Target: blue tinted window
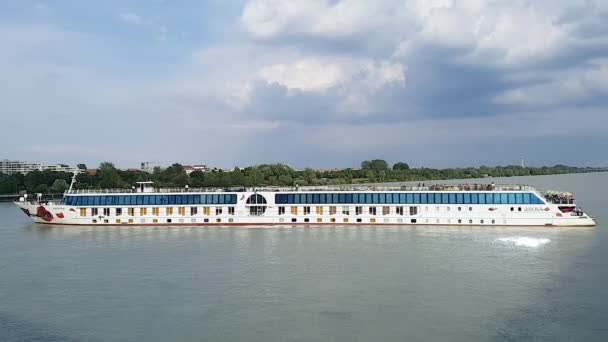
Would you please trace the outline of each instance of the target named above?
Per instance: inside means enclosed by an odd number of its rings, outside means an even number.
[[[508,194],[504,193],[502,193],[500,199],[501,197],[501,202],[502,204],[506,204],[510,203],[508,201]]]
[[[478,194],[476,193],[472,193],[471,196],[471,203],[474,204],[478,204],[479,202],[478,198]]]
[[[456,202],[454,203],[459,204],[463,204],[464,202],[463,194],[461,193],[457,193],[456,196]]]
[[[320,203],[319,196],[319,194],[313,194],[312,198],[312,202],[315,204],[316,204]]]
[[[379,203],[383,204],[386,203],[386,194],[382,193],[380,193],[378,197],[379,199]]]
[[[515,203],[518,204],[523,204],[523,194],[519,193],[518,193],[516,194],[515,195]]]
[[[434,193],[431,193],[427,194],[427,200],[429,204],[434,204],[435,202],[435,195]]]
[[[464,204],[471,204],[471,194],[469,193],[465,193],[464,195],[463,193]]]
[[[456,204],[456,195],[455,193],[451,193],[447,195],[449,195],[449,204]]]
[[[494,204],[493,194],[491,193],[486,193],[486,204]]]
[[[414,193],[413,196],[413,203],[416,204],[420,204],[421,202],[421,198],[420,193]]]
[[[530,193],[525,193],[522,195],[523,199],[523,204],[530,204],[531,202],[531,198]]]
[[[406,196],[406,203],[414,203],[414,194],[410,193],[407,193]]]
[[[481,204],[486,204],[486,198],[485,194],[481,193],[479,194],[478,195],[478,203]]]
[[[496,193],[494,193],[493,196],[493,203],[496,204],[500,204],[502,203],[501,200],[500,194]]]

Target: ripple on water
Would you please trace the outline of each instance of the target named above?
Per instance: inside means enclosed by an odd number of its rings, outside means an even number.
[[[522,247],[537,248],[551,242],[551,240],[546,238],[536,238],[521,236],[510,237],[500,238],[494,241],[496,241],[510,245],[518,246]]]

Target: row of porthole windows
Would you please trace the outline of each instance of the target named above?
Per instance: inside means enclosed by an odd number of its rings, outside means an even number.
[[[230,218],[224,221],[220,218],[213,220],[206,218],[202,220],[193,219],[189,220],[183,219],[164,219],[166,220],[154,219],[150,220],[140,219],[137,223],[135,219],[129,219],[125,220],[119,219],[112,220],[108,219],[93,219],[90,221],[94,224],[100,223],[107,224],[164,224],[181,223],[179,224],[193,223],[197,224],[202,223],[223,223],[221,222],[233,223],[235,219]]]
[[[296,218],[291,218],[288,222],[284,218],[280,218],[279,221],[281,223],[299,223],[297,222],[309,223],[313,222],[320,223],[349,223],[353,222],[360,223],[407,223],[407,220],[399,219],[392,221],[389,219],[384,219],[380,221],[374,218],[370,218],[368,222],[364,222],[362,218],[358,218],[354,221],[352,221],[348,218],[343,218],[339,220],[335,218],[330,218],[329,221],[326,221],[322,218],[317,218],[314,222],[309,218],[305,218],[300,221]],[[477,223],[481,225],[488,224],[496,224],[496,220],[489,220],[487,221],[482,219],[477,221],[470,219],[467,224],[475,224]],[[449,219],[443,223],[440,219],[436,219],[434,223],[437,224],[452,224],[452,221]],[[418,219],[410,219],[409,221],[414,224],[418,223]],[[429,219],[425,219],[424,223],[427,224],[433,223]],[[458,218],[457,223],[462,225],[464,221]],[[506,225],[506,220],[502,222]]]

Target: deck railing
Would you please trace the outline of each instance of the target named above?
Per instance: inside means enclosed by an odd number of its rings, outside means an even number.
[[[182,193],[205,192],[209,193],[216,192],[253,192],[257,191],[278,192],[307,192],[330,191],[443,191],[441,192],[451,191],[536,191],[533,187],[525,185],[506,185],[484,184],[461,184],[457,185],[445,185],[413,186],[408,185],[400,186],[368,185],[317,186],[285,187],[257,187],[201,188],[151,188],[147,189],[143,192],[138,191],[138,188],[132,189],[76,189],[66,192],[66,194],[107,194],[130,193]]]

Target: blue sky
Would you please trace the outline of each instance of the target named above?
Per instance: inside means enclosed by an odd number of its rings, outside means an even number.
[[[205,163],[222,167],[273,162],[287,163],[297,167],[349,167],[371,158],[408,162],[414,166],[443,167],[518,163],[523,152],[529,164],[608,165],[608,1],[519,0],[319,0],[103,1],[2,1],[0,5],[0,158],[48,162],[85,163],[94,166],[105,159],[130,168],[142,161],[157,163]]]

